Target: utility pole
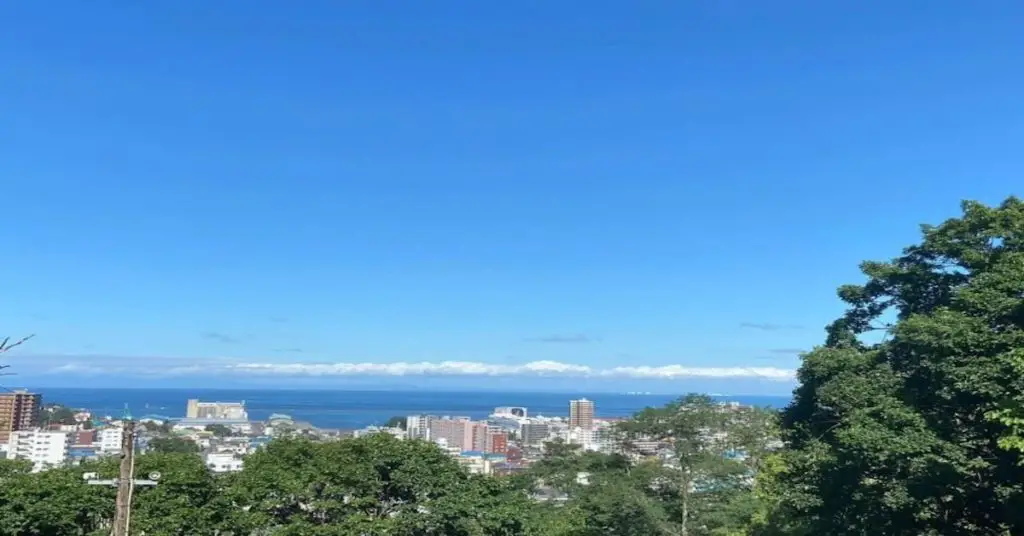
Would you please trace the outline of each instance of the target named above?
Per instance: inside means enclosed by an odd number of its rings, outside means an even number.
[[[87,473],[83,475],[89,485],[99,485],[117,487],[115,516],[113,522],[111,536],[129,536],[131,505],[133,491],[136,486],[156,486],[161,475],[156,472],[150,473],[148,479],[134,479],[135,432],[134,423],[126,413],[126,417],[122,420],[123,430],[119,475],[117,479],[109,479],[103,480],[95,478],[95,473]]]
[[[134,473],[134,423],[130,420],[124,420],[123,425],[123,433],[121,451],[121,458],[117,488],[116,507],[112,533],[112,536],[128,536],[128,532],[130,517],[130,510]]]

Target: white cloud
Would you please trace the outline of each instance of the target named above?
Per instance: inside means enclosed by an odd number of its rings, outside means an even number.
[[[547,360],[542,360],[516,364],[499,364],[474,361],[404,362],[375,363],[371,362],[244,362],[222,359],[203,360],[185,359],[139,359],[108,356],[86,360],[78,359],[71,361],[55,356],[35,370],[51,374],[115,375],[154,377],[185,377],[205,375],[236,376],[300,376],[311,377],[372,376],[416,376],[501,377],[505,376],[616,379],[764,379],[778,381],[792,381],[795,377],[795,370],[771,367],[707,367],[678,365],[597,367]]]
[[[680,365],[598,368],[552,361],[536,361],[518,365],[499,364],[465,361],[444,361],[438,362],[353,363],[238,363],[225,366],[226,371],[244,374],[299,376],[403,376],[426,375],[466,376],[540,376],[664,379],[700,378],[760,378],[782,381],[792,380],[795,375],[794,370],[769,367],[688,367]]]

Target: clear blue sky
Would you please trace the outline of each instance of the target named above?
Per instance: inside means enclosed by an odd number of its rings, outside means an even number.
[[[0,333],[39,335],[10,356],[27,381],[97,385],[145,367],[147,383],[211,381],[192,367],[166,379],[156,369],[244,363],[297,364],[467,361],[513,367],[546,360],[604,371],[613,367],[797,367],[796,351],[821,342],[824,326],[841,311],[834,287],[858,280],[857,262],[890,257],[917,238],[917,225],[954,216],[963,197],[995,203],[1024,185],[1024,32],[1024,4],[1014,1],[868,1],[442,2],[192,0],[169,2],[16,2],[0,7],[0,188],[3,192]],[[734,389],[788,391],[786,383],[733,379]],[[328,386],[357,380],[336,370],[315,380]],[[482,380],[470,375],[452,381],[477,386]]]

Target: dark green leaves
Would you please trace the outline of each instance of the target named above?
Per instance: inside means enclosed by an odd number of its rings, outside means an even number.
[[[922,242],[904,249],[903,255],[887,262],[865,262],[862,267],[867,283],[842,287],[839,293],[850,309],[830,327],[826,345],[805,356],[794,401],[782,418],[785,437],[793,450],[784,455],[786,470],[774,472],[770,485],[773,508],[764,518],[783,519],[789,533],[918,535],[1015,534],[1024,530],[1024,475],[1021,464],[1024,382],[1021,352],[1024,347],[1024,203],[1012,197],[996,208],[969,201],[963,205],[963,216],[923,230]],[[884,331],[884,337],[864,337],[873,330]]]

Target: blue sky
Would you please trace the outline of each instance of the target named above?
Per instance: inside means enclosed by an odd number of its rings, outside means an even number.
[[[1020,190],[1024,140],[1023,5],[1018,2],[913,1],[476,2],[195,1],[132,4],[93,2],[20,2],[0,7],[0,184],[3,194],[0,333],[38,336],[7,356],[22,383],[38,385],[111,385],[128,376],[133,385],[362,385],[375,382],[447,386],[596,382],[610,389],[640,388],[788,392],[790,381],[765,378],[795,369],[799,351],[822,341],[822,327],[842,311],[834,288],[857,280],[860,260],[889,258],[917,238],[917,225],[955,216],[964,197],[993,203]]]

